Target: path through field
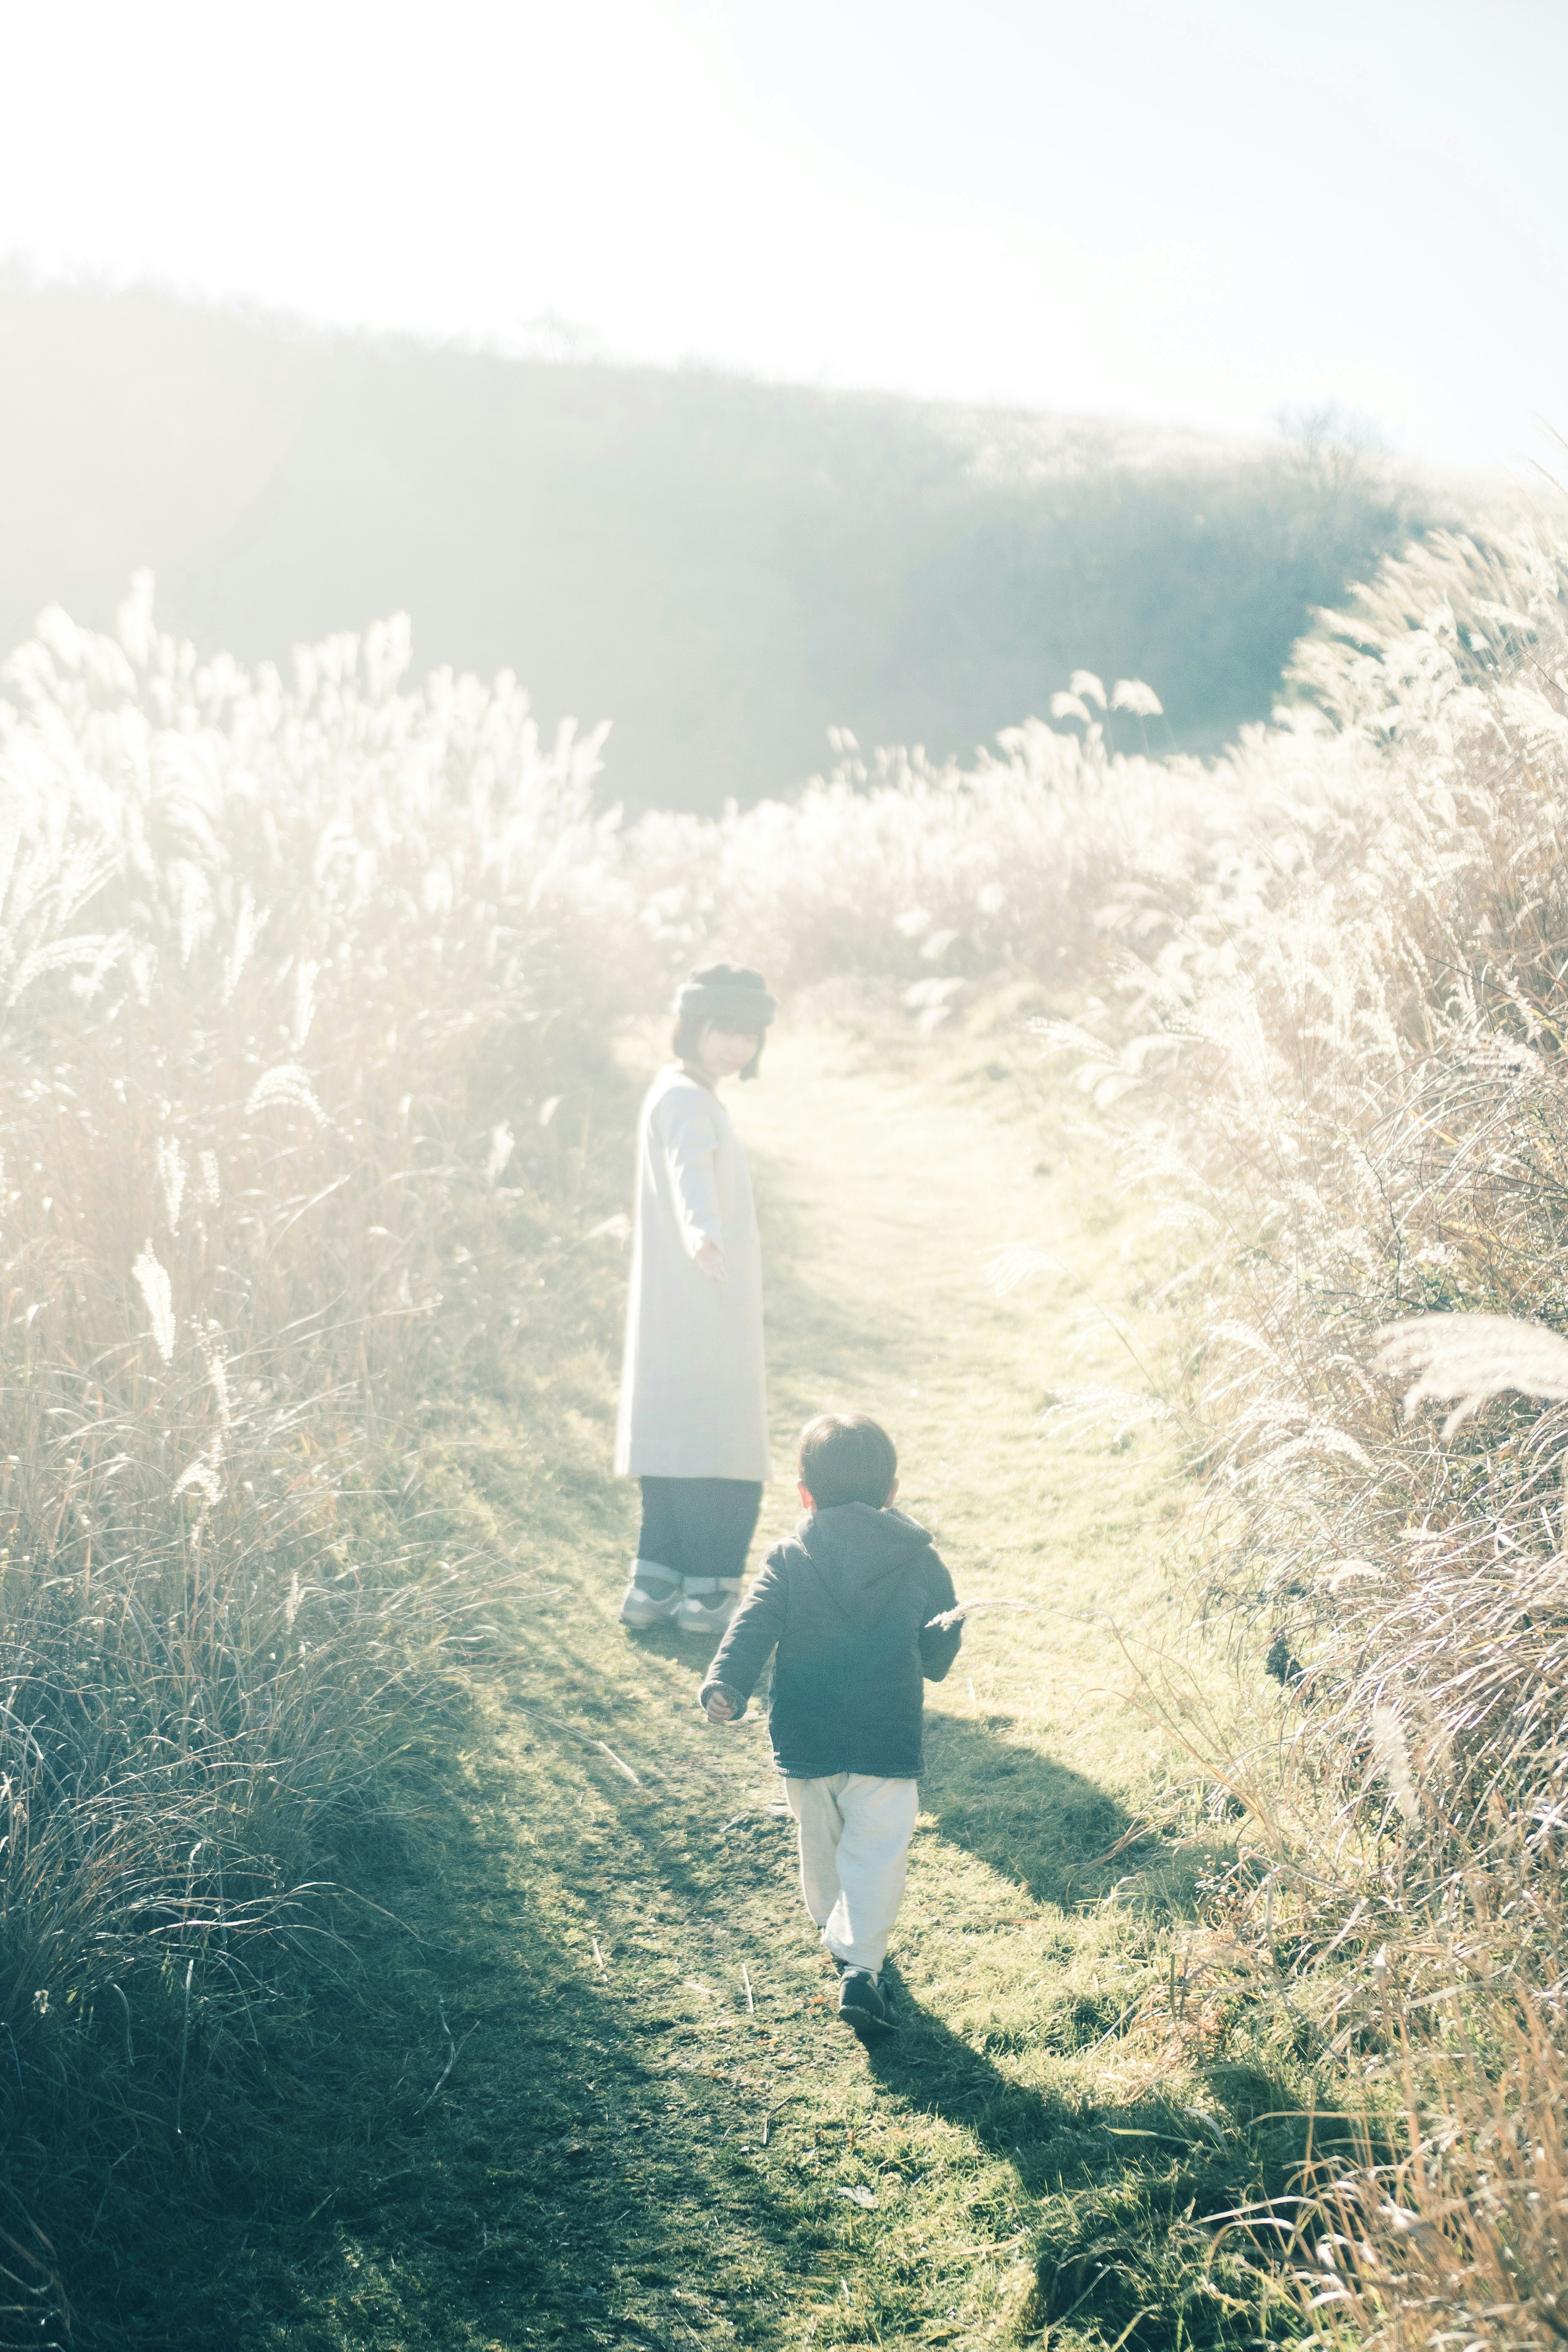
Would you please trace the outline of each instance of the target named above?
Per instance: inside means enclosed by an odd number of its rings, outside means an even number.
[[[378,2015],[324,2053],[300,2173],[311,2202],[287,2249],[235,2255],[230,2304],[237,2340],[301,2347],[470,2347],[989,2342],[1052,2318],[1051,2344],[1110,2343],[1149,2298],[1146,2217],[1216,2158],[1158,2042],[1122,2030],[1162,1976],[1205,1853],[1138,1836],[1137,1810],[1163,1768],[1143,1723],[1109,1695],[1124,1675],[1108,1615],[1145,1626],[1158,1609],[1160,1547],[1179,1507],[1156,1440],[1053,1442],[1038,1425],[1050,1391],[1068,1381],[1130,1376],[1117,1339],[1092,1333],[1081,1362],[1068,1360],[1089,1300],[1126,1298],[1125,1216],[1092,1150],[1072,1139],[1073,1101],[1037,1072],[1016,1018],[998,1012],[985,1025],[931,1041],[828,1021],[771,1045],[763,1085],[734,1092],[764,1217],[778,1469],[763,1528],[789,1524],[791,1438],[809,1411],[853,1402],[884,1416],[901,1447],[905,1506],[933,1528],[963,1597],[1029,1596],[1044,1614],[978,1616],[931,1711],[928,1777],[895,1959],[902,2032],[869,2058],[831,2013],[831,1979],[803,1912],[761,1721],[711,1731],[692,1705],[703,1657],[618,1630],[615,1615],[634,1520],[630,1491],[607,1478],[610,1379],[583,1385],[568,1448],[543,1465],[506,1430],[451,1451],[507,1548],[520,1543],[539,1587],[440,1831],[443,1866],[395,1898],[425,1941],[391,1940]],[[1016,1242],[1048,1248],[1065,1268],[999,1299],[984,1281],[986,1254]],[[1138,2345],[1185,2341],[1155,2289]]]

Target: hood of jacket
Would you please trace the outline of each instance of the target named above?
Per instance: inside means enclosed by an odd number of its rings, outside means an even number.
[[[853,1624],[866,1629],[878,1623],[910,1569],[931,1550],[931,1537],[920,1524],[891,1507],[878,1508],[858,1502],[818,1509],[800,1521],[795,1534],[826,1596]]]

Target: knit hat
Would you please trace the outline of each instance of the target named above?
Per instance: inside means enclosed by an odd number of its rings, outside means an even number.
[[[677,992],[674,1009],[683,1025],[689,1015],[697,1024],[712,1024],[739,1032],[761,1034],[771,1023],[777,1009],[777,999],[768,992],[762,974],[752,969],[722,962],[694,970],[689,978]]]
[[[710,1024],[731,1031],[756,1035],[757,1050],[739,1076],[744,1080],[756,1077],[764,1033],[776,1013],[777,1000],[767,989],[762,974],[750,968],[721,962],[696,969],[677,992],[674,1008],[677,1016],[676,1052],[694,1059],[702,1030]]]

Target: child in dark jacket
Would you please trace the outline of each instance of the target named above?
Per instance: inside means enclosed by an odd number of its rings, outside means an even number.
[[[956,1608],[952,1583],[925,1529],[892,1507],[898,1486],[895,1446],[878,1423],[859,1414],[818,1416],[802,1433],[798,1490],[806,1513],[792,1536],[775,1544],[719,1647],[699,1696],[713,1724],[740,1718],[771,1652],[777,1650],[768,1719],[775,1764],[798,1827],[803,1895],[840,1970],[839,2011],[865,2040],[887,2031],[890,2019],[879,1975],[903,1892],[921,1772],[924,1680],[942,1680],[961,1645],[961,1626],[934,1626],[931,1621]]]

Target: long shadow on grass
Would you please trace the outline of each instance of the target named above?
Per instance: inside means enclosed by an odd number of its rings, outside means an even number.
[[[1068,1908],[1101,1895],[1119,1880],[1159,1871],[1162,1908],[1191,1909],[1192,1887],[1173,1879],[1161,1841],[1143,1832],[1124,1806],[1093,1780],[1013,1736],[1014,1719],[1001,1715],[972,1719],[928,1713],[921,1801],[943,1840],[971,1853],[1032,1900]],[[561,1688],[584,1719],[602,1722],[613,1740],[618,1720],[616,1699],[602,1673],[566,1654]],[[659,1628],[628,1637],[627,1654],[657,1658],[689,1670],[694,1694],[707,1658],[669,1629]],[[765,1678],[752,1702],[758,1714],[767,1707]]]
[[[715,1890],[717,1866],[689,1852],[657,1801],[631,1798],[595,1835],[577,1827],[580,1774],[542,1745],[528,1757],[522,1779],[482,1766],[477,1782],[450,1781],[450,1802],[426,1852],[381,1892],[405,1924],[366,1934],[357,1984],[319,1993],[288,2035],[264,2034],[247,2084],[225,2096],[203,2075],[184,2157],[165,2158],[151,2187],[177,2221],[121,2240],[113,2274],[82,2280],[92,2352],[134,2344],[167,2352],[204,2352],[218,2339],[276,2352],[341,2352],[369,2341],[434,2352],[468,2342],[569,2347],[752,2340],[746,2295],[775,2293],[764,2250],[784,2244],[788,2276],[826,2237],[808,2217],[778,2202],[724,2126],[752,2122],[751,2095],[713,2073],[721,2059],[702,2015],[662,1974],[652,1983],[628,1944],[630,1919],[612,1916],[623,1873],[685,1902]],[[521,1804],[541,1832],[521,1848],[480,1828],[475,1813]],[[612,1958],[604,1965],[577,1923],[583,1894],[612,1909],[591,1912]]]
[[[1068,1907],[1093,1879],[1097,1892],[1112,1864],[1126,1870],[1124,1840],[1133,1825],[1125,1808],[1090,1779],[1008,1736],[1013,1718],[997,1715],[976,1719],[933,1712],[927,1717],[921,1801],[945,1840],[973,1854],[1037,1900]]]
[[[1241,2206],[1287,2192],[1305,2150],[1306,2119],[1290,2114],[1284,2085],[1263,2074],[1232,2067],[1207,2083],[1201,2111],[1159,2096],[1104,2108],[1043,2093],[1014,2079],[912,2000],[889,1964],[900,2031],[869,2053],[869,2068],[887,2095],[922,2115],[941,2116],[1013,2165],[1023,2188],[1041,2203],[1036,2248],[1037,2284],[1025,2319],[1034,2331],[1072,2317],[1076,2326],[1148,2352],[1289,2340],[1283,2305],[1260,2340],[1259,2320],[1272,2291],[1266,2255],[1222,2221]]]
[[[1191,1870],[1184,1884],[1168,1867],[1165,1846],[1098,1783],[1011,1735],[1015,1718],[999,1715],[973,1718],[932,1712],[927,1717],[921,1801],[945,1840],[974,1855],[1037,1900],[1068,1908],[1102,1895],[1120,1879],[1160,1873],[1160,1907],[1187,1912],[1194,1904]]]

